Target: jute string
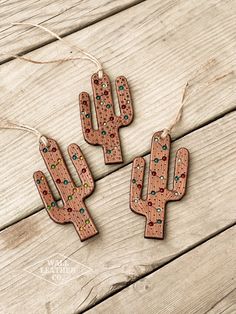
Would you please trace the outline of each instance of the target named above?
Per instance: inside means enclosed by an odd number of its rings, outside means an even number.
[[[14,129],[23,131],[34,134],[37,138],[39,142],[41,142],[46,146],[48,146],[48,141],[47,137],[42,134],[36,129],[27,125],[26,125],[19,123],[14,122],[7,120],[0,120],[0,129]]]
[[[72,57],[67,57],[59,59],[47,60],[35,60],[31,58],[23,56],[5,53],[0,54],[5,56],[22,60],[37,64],[61,63],[69,61],[73,61],[81,59],[89,60],[95,64],[97,68],[96,70],[100,79],[103,77],[103,70],[102,65],[96,57],[67,40],[59,36],[59,35],[45,27],[41,25],[32,23],[13,23],[10,25],[17,26],[26,26],[35,27],[40,29],[48,33],[52,36],[60,41],[73,50],[74,50],[82,54],[84,56]]]
[[[86,59],[92,61],[96,65],[99,78],[103,78],[103,71],[102,66],[98,59],[91,54],[80,48],[67,40],[63,39],[57,34],[53,32],[47,28],[41,25],[30,23],[13,23],[12,25],[32,26],[43,30],[73,49],[78,52],[84,56],[74,57],[68,57],[61,59],[56,59],[45,61],[36,60],[26,57],[17,55],[13,55],[5,53],[0,53],[2,55],[15,58],[29,62],[38,64],[61,63],[59,62],[73,61],[81,59]],[[39,142],[42,142],[46,146],[48,146],[48,142],[47,137],[42,134],[36,129],[27,125],[6,120],[0,120],[0,129],[15,129],[23,131],[34,134],[37,138]]]
[[[184,87],[180,104],[179,108],[176,115],[175,116],[168,126],[164,128],[161,137],[164,138],[174,129],[181,119],[183,114],[184,105],[185,105],[189,96],[203,88],[204,86],[208,86],[217,81],[233,73],[233,71],[217,77],[204,83],[198,85],[194,84],[194,80],[201,74],[204,72],[209,70],[215,63],[215,59],[210,59],[197,70],[190,80],[188,80]],[[192,91],[191,89],[193,86]]]
[[[62,59],[44,60],[35,60],[31,58],[22,56],[4,53],[3,55],[10,57],[20,59],[29,62],[37,64],[62,63],[68,61],[74,61],[80,59],[86,59],[91,61],[97,66],[97,70],[99,78],[102,78],[103,74],[102,66],[98,59],[91,54],[80,48],[74,44],[65,39],[60,37],[59,35],[45,27],[41,25],[30,23],[14,23],[11,25],[15,25],[28,26],[35,27],[41,29],[54,37],[65,44],[83,55],[79,57],[67,57]],[[183,109],[189,95],[190,95],[189,91],[192,90],[191,94],[201,89],[202,87],[207,86],[219,80],[232,73],[233,71],[215,78],[211,81],[207,81],[206,83],[195,86],[194,81],[198,75],[206,71],[214,65],[216,59],[210,59],[196,71],[192,78],[186,82],[183,92],[179,108],[175,116],[168,126],[164,128],[161,137],[164,138],[174,129],[181,119],[183,114]],[[21,124],[10,122],[8,121],[4,123],[0,122],[0,128],[11,129],[18,129],[30,132],[35,134],[38,138],[42,142],[46,143],[47,139],[37,130],[31,127]],[[190,88],[193,86],[195,88]]]

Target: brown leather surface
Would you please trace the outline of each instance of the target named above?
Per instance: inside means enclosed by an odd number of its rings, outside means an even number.
[[[155,238],[164,239],[164,228],[166,204],[169,201],[180,200],[185,194],[188,170],[189,158],[189,151],[185,148],[180,148],[176,154],[174,176],[173,185],[173,189],[169,190],[167,186],[169,163],[169,157],[171,140],[168,134],[165,139],[161,138],[162,131],[160,131],[155,133],[152,139],[152,143],[150,159],[150,165],[148,181],[148,190],[146,200],[142,199],[142,191],[145,166],[145,162],[144,158],[140,157],[135,158],[133,162],[131,181],[130,203],[130,207],[133,211],[146,217],[145,237],[150,238]]]
[[[97,234],[98,232],[89,212],[83,200],[92,193],[94,189],[94,181],[80,148],[75,144],[69,145],[68,152],[73,163],[82,182],[81,186],[75,186],[56,141],[52,139],[48,139],[49,145],[47,146],[40,142],[40,151],[50,174],[60,194],[63,203],[63,207],[58,207],[58,205],[54,198],[45,176],[41,171],[34,172],[34,179],[40,195],[49,215],[55,222],[63,224],[70,222],[74,224],[75,228],[79,235],[81,241],[85,240]]]
[[[131,98],[128,84],[126,78],[122,76],[116,78],[116,83],[115,81],[117,95],[119,103],[120,112],[119,116],[115,115],[110,81],[108,75],[104,73],[102,79],[99,79],[98,74],[94,73],[91,79],[91,82],[93,90],[93,95],[96,112],[96,116],[98,128],[97,130],[94,129],[92,123],[90,98],[88,93],[82,92],[79,97],[81,122],[85,140],[92,145],[101,145],[103,149],[105,164],[119,163],[123,162],[119,132],[120,127],[129,125],[133,119],[133,111]]]

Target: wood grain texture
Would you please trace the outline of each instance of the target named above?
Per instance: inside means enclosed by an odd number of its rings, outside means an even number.
[[[60,0],[52,1],[46,0],[42,1],[28,0],[23,0],[19,1],[9,0],[9,1],[0,1],[0,14],[1,18],[0,27],[0,39],[1,53],[11,53],[15,54],[33,50],[53,40],[54,40],[50,35],[39,30],[28,27],[20,27],[12,26],[11,23],[19,22],[43,24],[43,25],[52,29],[61,36],[71,33],[103,19],[140,2],[142,0],[118,0],[114,1],[106,0],[74,0],[64,1]],[[6,56],[0,54],[0,61],[8,60]]]
[[[186,313],[190,314],[215,313],[220,314],[224,308],[224,313],[234,313],[235,307],[232,303],[233,299],[236,301],[234,290],[236,287],[236,250],[235,245],[236,227],[233,227],[203,244],[199,247],[184,255],[161,269],[146,277],[138,281],[129,287],[87,312],[88,313],[104,314],[113,312],[117,314],[123,314],[133,312],[139,314],[148,313],[162,314],[164,313],[168,314],[172,313],[179,314]],[[231,300],[226,308],[222,304],[223,300],[230,296]],[[208,311],[215,306],[219,309],[216,311]],[[221,306],[217,303],[220,302]]]
[[[229,314],[236,313],[236,289],[234,289],[234,290],[224,297],[212,307],[213,308],[206,313],[210,314]]]
[[[150,0],[142,3],[69,36],[70,40],[93,53],[104,63],[104,67],[113,82],[117,75],[122,74],[127,77],[133,98],[135,118],[129,127],[121,129],[120,133],[125,163],[130,162],[134,157],[143,155],[150,150],[150,138],[155,131],[160,130],[168,124],[175,114],[179,105],[183,86],[198,68],[210,58],[215,59],[210,70],[197,78],[195,84],[204,86],[189,98],[185,107],[183,119],[174,133],[174,138],[192,130],[235,108],[236,97],[234,92],[235,78],[233,63],[235,58],[234,23],[233,17],[235,9],[231,1],[158,1]],[[41,132],[57,140],[64,154],[69,143],[75,142],[81,147],[96,179],[104,176],[113,171],[117,166],[105,166],[99,147],[90,146],[84,141],[81,129],[78,100],[78,94],[84,90],[91,91],[90,76],[94,71],[93,65],[83,62],[40,66],[14,60],[1,66],[0,80],[1,102],[1,111],[4,117],[37,127]],[[32,213],[41,208],[41,202],[32,180],[32,173],[38,169],[46,170],[38,152],[37,144],[33,136],[15,131],[1,131],[0,164],[0,226],[4,227]],[[68,55],[70,51],[59,43],[52,43],[30,54],[34,59],[45,59]],[[209,86],[204,83],[217,77],[222,77]],[[72,175],[76,173],[72,170]]]
[[[236,222],[235,207],[235,201],[236,169],[235,165],[236,143],[236,111],[178,140],[172,144],[172,149],[170,169],[173,169],[174,153],[179,146],[189,147],[191,158],[188,192],[180,202],[169,203],[166,224],[168,231],[166,238],[161,241],[154,239],[143,239],[144,222],[142,217],[131,212],[129,208],[129,191],[131,164],[105,177],[97,182],[97,190],[87,199],[87,204],[100,232],[97,237],[81,243],[73,227],[56,224],[49,219],[45,209],[40,211],[2,231],[0,235],[0,250],[5,253],[0,256],[0,300],[10,313],[73,313],[83,310],[149,272],[222,230]],[[28,267],[37,274],[40,270],[40,265],[32,266],[44,259],[48,259],[57,252],[91,268],[88,272],[70,281],[65,285],[55,286],[23,270]],[[220,280],[221,273],[215,272],[216,280]],[[170,177],[174,174],[170,172]]]

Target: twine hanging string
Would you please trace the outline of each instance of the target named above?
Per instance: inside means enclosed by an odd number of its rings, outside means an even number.
[[[103,76],[103,70],[102,65],[98,59],[96,57],[84,50],[67,40],[59,36],[59,35],[45,27],[41,25],[32,23],[13,23],[10,25],[17,26],[29,26],[38,28],[48,33],[52,36],[71,48],[72,49],[82,54],[82,56],[76,57],[68,57],[59,59],[47,60],[35,60],[31,58],[17,55],[11,55],[6,53],[1,55],[3,55],[37,64],[61,63],[69,61],[73,61],[81,59],[89,60],[95,64],[97,68],[98,77],[101,79]]]
[[[38,24],[28,23],[12,23],[12,25],[32,26],[41,29],[46,32],[50,34],[57,39],[73,49],[83,54],[85,56],[75,57],[68,57],[59,59],[47,60],[35,60],[31,58],[22,56],[5,53],[0,53],[0,55],[4,55],[9,57],[18,59],[37,64],[63,63],[63,62],[79,60],[80,59],[84,59],[92,61],[97,67],[98,77],[101,79],[103,76],[103,69],[101,64],[98,59],[91,54],[85,51],[74,44],[63,38],[54,32],[43,26]],[[180,105],[176,115],[172,121],[170,122],[169,126],[164,128],[161,137],[164,138],[171,133],[172,129],[175,128],[178,123],[181,119],[183,114],[183,109],[188,97],[190,94],[189,92],[194,83],[193,81],[197,78],[198,75],[208,70],[215,64],[216,60],[214,59],[210,59],[196,71],[192,78],[186,83],[183,91]],[[192,94],[200,89],[205,86],[208,86],[213,83],[233,73],[233,71],[225,74],[214,78],[213,80],[209,81],[204,84],[201,84],[197,89],[196,87],[192,89]],[[29,132],[37,134],[38,132],[42,138],[42,135],[37,130],[27,126],[21,124],[17,124],[17,127],[14,128],[28,130]],[[7,127],[12,128],[14,127]]]
[[[37,138],[39,142],[41,142],[46,146],[48,146],[48,141],[47,137],[42,134],[36,129],[27,125],[22,124],[18,123],[15,123],[11,121],[7,120],[0,120],[0,129],[14,129],[23,131],[34,134]]]
[[[189,83],[187,82],[184,88],[183,94],[182,97],[181,104],[177,113],[175,117],[171,122],[167,128],[166,126],[163,130],[162,135],[161,133],[161,138],[165,138],[167,135],[171,133],[172,129],[176,126],[181,119],[183,113],[183,109],[185,102],[184,103],[186,95],[186,94],[189,87]]]
[[[216,60],[214,59],[210,59],[196,71],[192,78],[186,83],[183,91],[180,105],[176,115],[172,121],[170,122],[169,126],[164,128],[161,137],[164,138],[169,134],[170,134],[173,128],[175,128],[178,123],[181,119],[183,114],[184,105],[185,105],[187,100],[191,94],[195,93],[201,89],[205,86],[208,86],[217,81],[222,79],[231,74],[233,74],[233,71],[227,73],[220,76],[218,76],[211,80],[199,85],[198,88],[196,85],[192,90],[190,94],[190,91],[191,87],[195,85],[194,81],[197,77],[199,75],[206,71],[208,71],[211,67],[215,65]]]
[[[77,60],[82,59],[90,60],[92,62],[96,65],[99,78],[103,78],[103,69],[101,64],[98,59],[91,54],[87,52],[65,39],[60,37],[59,35],[53,32],[47,28],[41,25],[30,23],[12,23],[12,25],[32,26],[40,29],[48,33],[72,49],[82,54],[82,56],[74,57],[68,57],[61,59],[56,59],[44,61],[40,60],[35,60],[27,57],[5,53],[0,54],[9,57],[18,59],[37,64],[62,63],[68,61],[73,61]],[[41,142],[46,146],[48,146],[48,141],[47,137],[42,134],[36,129],[27,125],[22,124],[13,122],[8,120],[0,120],[0,129],[15,129],[23,131],[34,134],[37,138],[39,142]]]

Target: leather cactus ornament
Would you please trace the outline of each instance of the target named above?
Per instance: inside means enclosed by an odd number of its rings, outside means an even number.
[[[117,77],[115,82],[120,111],[120,115],[118,117],[114,111],[114,106],[110,81],[108,75],[104,73],[101,79],[99,77],[97,73],[92,76],[91,81],[93,92],[94,105],[95,105],[98,129],[94,129],[92,123],[90,98],[88,93],[82,92],[79,97],[81,122],[85,140],[92,145],[101,145],[103,149],[105,164],[121,163],[123,162],[119,132],[120,127],[129,125],[133,119],[133,111],[131,98],[128,84],[126,78],[123,76]]]
[[[80,178],[82,183],[80,186],[76,186],[72,179],[61,153],[58,145],[56,141],[52,139],[48,139],[48,146],[40,142],[40,151],[46,165],[60,194],[63,203],[63,207],[59,207],[54,197],[44,174],[40,171],[34,172],[34,179],[40,195],[50,217],[56,222],[61,224],[68,223],[72,223],[74,226],[82,242],[83,241],[97,234],[98,232],[89,212],[83,200],[92,193],[94,189],[94,181],[80,148],[75,144],[69,145],[68,150],[69,155]]]
[[[167,187],[169,163],[170,145],[171,141],[169,133],[164,139],[161,137],[162,131],[155,133],[152,139],[152,143],[150,159],[150,164],[147,195],[145,199],[142,198],[142,192],[145,166],[145,162],[144,158],[140,157],[135,158],[133,162],[131,181],[130,202],[130,206],[133,211],[138,214],[146,216],[145,238],[155,238],[164,239],[164,229],[166,205],[167,201],[173,201],[180,200],[185,194],[188,170],[189,156],[189,151],[185,148],[181,148],[177,151],[175,161],[175,166],[173,184],[173,189],[171,190]]]

